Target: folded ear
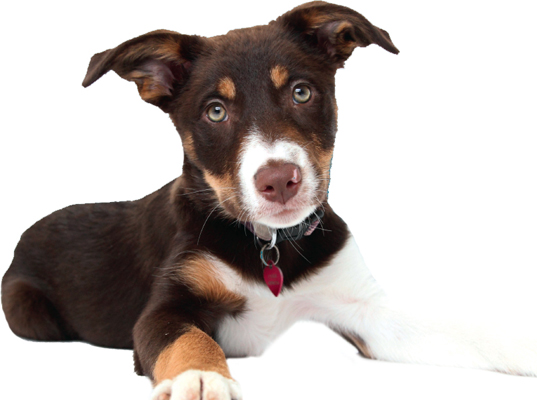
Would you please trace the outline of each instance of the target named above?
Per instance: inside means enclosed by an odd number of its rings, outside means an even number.
[[[115,48],[94,55],[90,62],[87,73],[82,85],[86,88],[110,70],[114,71],[123,78],[136,83],[139,93],[143,100],[160,107],[165,110],[167,105],[172,98],[175,90],[185,83],[192,63],[203,48],[204,38],[179,34],[173,31],[159,30],[138,37],[125,42]]]
[[[387,32],[373,25],[364,16],[349,8],[320,1],[314,1],[299,6],[278,18],[276,22],[299,36],[302,40],[306,40],[309,44],[322,52],[339,68],[343,67],[345,61],[352,53],[355,47],[365,47],[373,43],[396,55],[400,51],[394,46]]]

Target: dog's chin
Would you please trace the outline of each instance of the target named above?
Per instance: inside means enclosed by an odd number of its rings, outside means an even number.
[[[255,222],[262,224],[275,229],[288,228],[297,225],[302,222],[315,211],[316,207],[314,206],[309,206],[293,209],[284,209],[280,211],[267,215],[261,216],[255,219]]]

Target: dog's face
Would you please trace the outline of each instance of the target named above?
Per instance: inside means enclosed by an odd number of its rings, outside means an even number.
[[[214,190],[220,203],[227,213],[240,220],[256,221],[274,227],[290,226],[298,223],[314,211],[326,198],[330,165],[336,130],[336,109],[334,93],[334,67],[322,60],[314,60],[282,31],[269,25],[256,28],[232,32],[225,36],[208,41],[209,55],[199,59],[185,88],[188,101],[179,99],[170,115],[184,138],[186,155],[203,173],[205,180]]]
[[[322,2],[312,2],[294,9],[268,25],[234,31],[222,36],[211,38],[183,35],[168,31],[156,31],[128,41],[114,49],[95,55],[91,62],[84,84],[88,86],[111,69],[124,78],[136,82],[142,99],[160,107],[169,114],[182,138],[188,170],[212,190],[215,203],[228,217],[241,221],[257,222],[275,228],[293,226],[302,221],[326,200],[330,167],[337,127],[334,88],[334,74],[357,46],[365,47],[373,42],[394,53],[398,53],[386,32],[372,25],[363,17],[351,9]]]

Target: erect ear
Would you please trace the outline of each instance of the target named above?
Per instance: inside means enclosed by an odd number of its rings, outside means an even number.
[[[287,29],[300,36],[304,40],[328,56],[337,68],[343,67],[344,62],[352,53],[355,47],[365,47],[373,43],[396,55],[400,51],[394,46],[387,32],[373,25],[363,16],[350,8],[320,1],[314,1],[299,6],[278,18],[275,22],[282,25]]]
[[[166,111],[166,107],[172,97],[175,90],[185,83],[192,63],[202,50],[204,43],[203,37],[183,35],[172,31],[158,30],[138,37],[125,42],[115,48],[94,55],[90,62],[87,73],[82,85],[86,88],[110,70],[114,71],[123,78],[136,83],[142,99],[161,108]]]

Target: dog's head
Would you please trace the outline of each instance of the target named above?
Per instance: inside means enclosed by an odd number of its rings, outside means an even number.
[[[89,86],[109,70],[113,70],[123,78],[136,83],[142,99],[159,107],[169,114],[182,138],[189,174],[212,189],[213,198],[227,216],[237,220],[255,222],[276,228],[289,227],[302,221],[326,200],[330,167],[337,127],[334,75],[356,48],[374,43],[393,53],[398,53],[387,32],[374,26],[361,15],[346,7],[315,1],[298,7],[267,25],[233,31],[225,35],[211,38],[184,35],[170,31],[155,31],[128,41],[115,48],[95,55],[92,59],[83,86]]]

